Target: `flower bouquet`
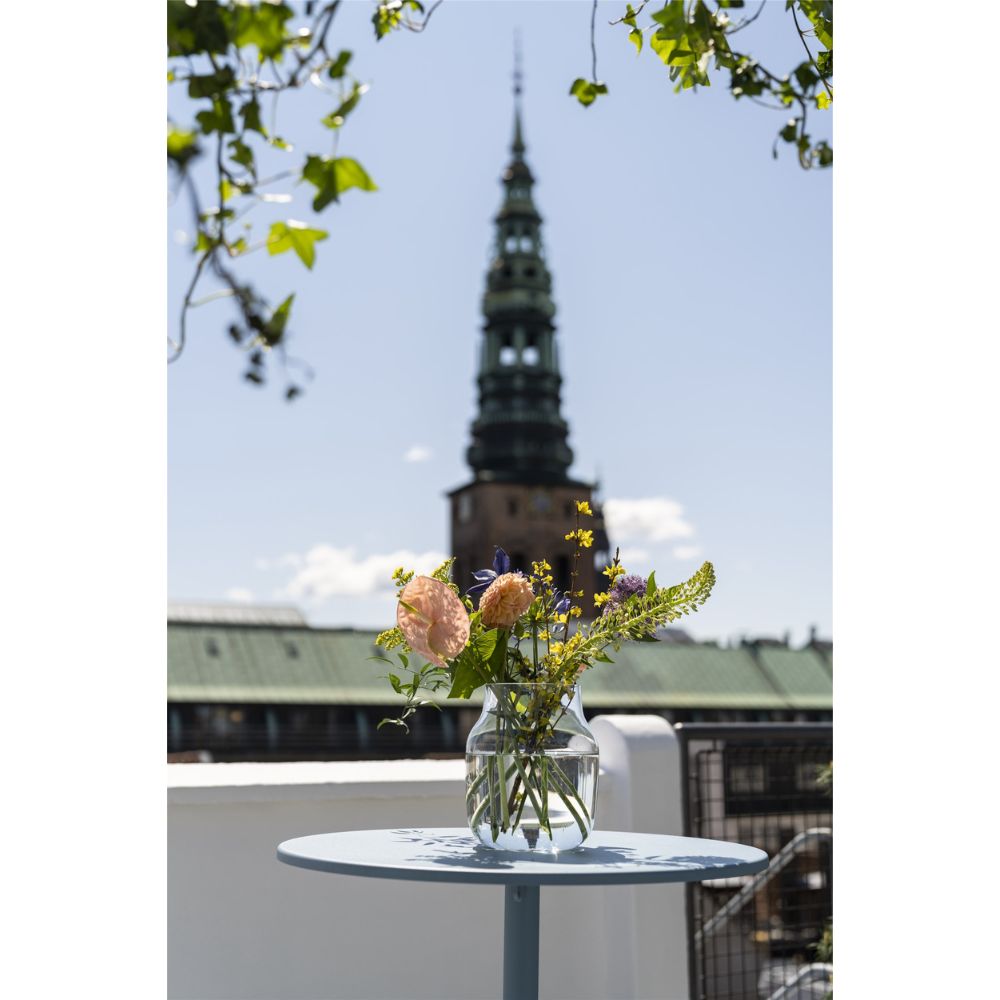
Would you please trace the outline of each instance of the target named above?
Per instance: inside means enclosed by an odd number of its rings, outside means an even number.
[[[686,582],[667,588],[658,587],[653,572],[646,579],[626,572],[617,553],[605,571],[607,590],[594,596],[594,616],[585,622],[578,585],[580,560],[594,542],[582,519],[593,515],[587,501],[576,502],[576,526],[564,536],[575,544],[569,588],[556,589],[548,561],[534,561],[530,575],[512,570],[507,554],[498,547],[492,568],[473,573],[475,583],[464,595],[450,577],[453,559],[447,560],[428,577],[397,569],[393,576],[398,591],[397,626],[380,634],[375,644],[398,658],[399,667],[387,656],[375,657],[400,670],[386,675],[393,689],[407,700],[399,717],[380,722],[402,726],[420,706],[437,704],[427,696],[447,689],[448,698],[469,698],[478,688],[485,688],[483,712],[467,742],[467,814],[470,827],[483,846],[509,850],[558,851],[579,846],[592,831],[596,807],[598,747],[584,717],[579,692],[579,676],[598,663],[613,663],[607,651],[619,649],[623,641],[656,641],[655,630],[704,604],[716,579],[708,561]],[[410,654],[418,654],[424,662],[413,662]]]

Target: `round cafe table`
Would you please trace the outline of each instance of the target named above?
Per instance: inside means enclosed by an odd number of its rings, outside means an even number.
[[[539,896],[540,886],[611,885],[687,882],[754,874],[767,868],[768,856],[758,848],[727,842],[675,836],[595,831],[578,850],[538,856],[489,849],[480,845],[467,828],[430,828],[338,832],[302,837],[283,842],[277,849],[278,860],[293,866],[329,873],[390,879],[496,885],[505,889],[503,1000],[538,1000]]]

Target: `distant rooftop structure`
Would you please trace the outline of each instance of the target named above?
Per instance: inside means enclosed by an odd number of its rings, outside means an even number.
[[[300,611],[292,606],[243,603],[179,602],[169,602],[168,607],[168,623],[269,626],[274,627],[308,627],[308,623]]]

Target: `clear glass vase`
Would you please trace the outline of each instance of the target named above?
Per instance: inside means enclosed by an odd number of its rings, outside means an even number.
[[[466,748],[467,774],[467,815],[470,828],[482,845],[500,850],[551,853],[577,848],[586,840],[593,828],[596,809],[598,774],[598,745],[586,721],[578,687],[566,692],[562,686],[542,683],[491,684],[486,687],[482,714],[470,733]]]

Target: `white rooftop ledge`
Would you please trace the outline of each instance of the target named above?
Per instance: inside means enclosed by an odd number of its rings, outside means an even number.
[[[168,803],[177,805],[222,802],[256,802],[313,799],[321,800],[387,798],[457,794],[465,782],[465,760],[409,760],[266,763],[249,763],[167,764]]]

